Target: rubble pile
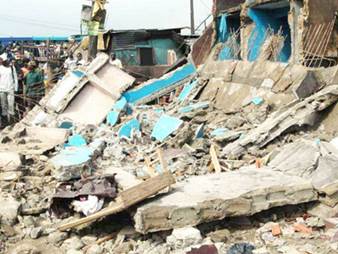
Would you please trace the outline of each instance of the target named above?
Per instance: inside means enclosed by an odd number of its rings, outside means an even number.
[[[232,254],[303,253],[338,253],[338,123],[336,115],[338,97],[337,66],[322,68],[311,68],[292,61],[286,63],[257,58],[252,61],[233,59],[219,59],[220,47],[215,41],[209,52],[201,41],[212,38],[209,28],[193,46],[190,62],[157,79],[136,86],[134,77],[111,65],[108,55],[101,53],[87,66],[69,72],[20,123],[2,130],[0,140],[0,253],[86,253],[90,254],[111,253],[219,253]],[[278,57],[284,51],[272,53]]]

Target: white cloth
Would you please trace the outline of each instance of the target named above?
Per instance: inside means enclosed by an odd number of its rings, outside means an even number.
[[[13,93],[18,90],[18,81],[17,74],[13,66],[7,67],[1,65],[0,68],[0,92]]]
[[[74,210],[77,212],[81,212],[86,216],[93,214],[101,210],[104,204],[104,200],[102,199],[97,198],[99,197],[89,195],[87,200],[83,201],[78,201],[76,200],[72,202],[73,207],[74,205]]]
[[[118,68],[122,69],[123,67],[122,62],[118,59],[114,59],[116,60],[110,60],[110,64]]]

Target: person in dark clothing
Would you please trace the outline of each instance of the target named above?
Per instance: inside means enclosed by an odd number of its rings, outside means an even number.
[[[25,78],[25,95],[27,103],[28,108],[31,109],[40,101],[43,96],[44,98],[45,92],[44,77],[43,73],[44,72],[39,69],[37,64],[35,61],[31,61],[30,63],[29,61],[28,67],[29,71]]]

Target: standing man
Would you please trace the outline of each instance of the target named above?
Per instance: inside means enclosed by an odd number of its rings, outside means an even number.
[[[121,60],[117,58],[115,53],[112,53],[111,55],[110,64],[120,69],[123,69],[123,66]]]
[[[71,71],[75,69],[77,64],[77,62],[74,58],[73,53],[70,53],[64,64],[64,68],[66,71],[71,70]]]
[[[1,123],[2,127],[12,123],[14,119],[14,95],[18,88],[18,81],[17,74],[15,70],[14,66],[11,66],[9,61],[6,56],[2,56],[6,59],[0,58],[0,94],[1,116]]]
[[[44,76],[43,72],[39,69],[37,63],[34,61],[32,61],[28,63],[28,69],[29,71],[25,78],[25,95],[27,102],[28,109],[32,109],[41,99],[45,94]]]

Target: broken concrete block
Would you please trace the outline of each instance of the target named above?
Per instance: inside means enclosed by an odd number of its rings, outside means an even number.
[[[134,216],[136,231],[143,233],[153,232],[180,227],[197,225],[201,223],[216,220],[220,220],[226,217],[249,215],[278,206],[303,203],[317,199],[317,195],[313,189],[311,182],[296,176],[288,176],[281,173],[269,170],[259,169],[241,169],[239,171],[192,177],[185,182],[178,183],[174,186],[172,192],[139,207]]]
[[[172,247],[170,248],[177,249],[182,249],[198,244],[202,242],[202,237],[200,232],[198,229],[191,227],[184,227],[186,228],[182,228],[174,229],[171,235],[167,237],[167,244]]]
[[[221,229],[223,230],[217,230],[213,232],[210,232],[207,236],[215,243],[223,242],[223,243],[228,241],[230,239],[231,235],[230,231],[226,229]]]
[[[19,169],[22,165],[23,156],[15,152],[7,151],[1,151],[0,154],[0,171],[15,171]]]
[[[310,177],[316,168],[318,160],[320,156],[320,152],[317,146],[314,141],[303,140],[293,143],[285,145],[279,153],[272,160],[268,165],[274,169],[282,172],[286,174],[298,176],[303,177]]]
[[[65,129],[57,128],[28,127],[25,127],[24,130],[21,128],[15,128],[8,133],[6,133],[10,138],[10,142],[2,143],[0,146],[0,151],[15,151],[22,154],[27,155],[38,155],[42,154],[47,151],[51,150],[58,145],[63,144],[67,139],[69,135],[69,131]],[[3,131],[2,134],[5,135]]]
[[[330,207],[324,204],[320,203],[318,204],[317,204],[313,207],[307,211],[309,215],[321,218],[322,219],[324,219],[338,216],[338,205],[334,207]]]
[[[332,196],[338,192],[338,157],[332,155],[330,156],[320,157],[318,162],[318,166],[314,173],[312,175],[312,182],[314,186],[318,191],[326,193],[327,195]]]
[[[8,225],[12,225],[15,224],[21,204],[13,198],[12,197],[8,197],[0,196],[0,208],[1,206],[0,213],[0,224]]]
[[[84,146],[82,147],[68,147],[64,149],[57,155],[50,159],[50,163],[52,164],[53,168],[52,173],[55,178],[59,181],[67,181],[73,179],[80,178],[81,174],[82,174],[86,171],[92,171],[90,166],[92,158],[93,152],[88,146]]]
[[[313,94],[319,90],[320,88],[320,86],[319,82],[318,82],[314,72],[310,71],[309,70],[306,74],[306,75],[302,81],[294,87],[293,88],[293,92],[298,99],[303,99]]]

